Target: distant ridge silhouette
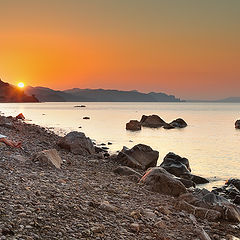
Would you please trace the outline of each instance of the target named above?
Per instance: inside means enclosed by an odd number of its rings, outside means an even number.
[[[181,100],[172,95],[168,95],[164,93],[157,93],[153,92],[147,93],[142,93],[135,90],[131,91],[108,90],[102,89],[83,89],[75,88],[67,90],[61,91],[57,91],[49,88],[41,87],[32,87],[28,86],[30,87],[26,87],[26,92],[29,94],[34,94],[40,101],[47,102],[106,102],[181,102]]]

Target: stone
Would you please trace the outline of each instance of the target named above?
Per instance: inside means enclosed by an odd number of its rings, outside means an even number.
[[[162,127],[167,123],[157,115],[153,115],[147,116],[143,115],[140,121],[141,125],[145,127],[153,128],[157,128]]]
[[[48,149],[50,150],[46,150],[36,153],[36,154],[33,159],[34,162],[39,162],[41,166],[53,166],[59,169],[60,169],[61,165],[63,162],[56,149]]]
[[[183,128],[187,126],[187,123],[181,118],[177,118],[179,119],[174,120],[170,123],[168,124],[175,128]]]
[[[183,200],[179,200],[177,204],[177,208],[180,210],[183,210],[189,213],[194,215],[194,216],[202,219],[206,219],[210,221],[216,221],[216,220],[221,218],[221,214],[219,211],[205,208],[199,207],[197,207]]]
[[[141,174],[140,174],[131,168],[126,166],[119,166],[113,170],[113,172],[118,174],[121,175],[125,175],[127,176],[134,175],[140,178],[141,178]]]
[[[25,118],[23,114],[21,113],[19,114],[15,117],[15,118],[19,120],[25,120]]]
[[[140,225],[137,223],[133,223],[129,225],[131,226],[130,227],[131,231],[135,232],[139,232],[140,230]]]
[[[189,161],[188,159],[180,156],[172,152],[170,152],[164,157],[163,161],[160,166],[172,174],[178,177],[187,173],[191,172]]]
[[[126,125],[126,130],[137,131],[141,130],[141,125],[139,121],[135,120],[130,120]]]
[[[240,129],[240,120],[237,120],[235,123],[235,127],[236,129]]]
[[[196,184],[202,184],[210,182],[206,179],[202,177],[195,175],[191,174],[191,170],[190,166],[189,161],[188,159],[180,156],[172,152],[169,152],[164,158],[162,164],[161,162],[160,167],[164,168],[166,170],[170,173],[178,177],[191,181],[192,182],[184,181],[186,180],[181,180],[183,183],[190,187],[191,185],[194,186],[193,182]]]
[[[145,185],[146,185],[149,190],[160,193],[174,196],[178,196],[184,193],[186,193],[186,189],[184,185],[178,180],[177,180],[169,173],[164,169],[160,167],[156,167],[152,168],[144,175],[140,181],[141,182]]]
[[[122,165],[124,165],[132,168],[136,168],[145,170],[149,168],[150,167],[152,167],[156,166],[159,155],[159,152],[154,150],[149,146],[143,144],[139,144],[132,147],[134,148],[129,149],[125,147],[123,148],[121,152],[118,153],[116,160]]]
[[[75,131],[69,133],[59,141],[58,145],[62,148],[63,148],[75,154],[83,155],[87,156],[95,153],[95,149],[93,144],[90,138],[86,137],[84,133]]]
[[[191,174],[191,179],[194,183],[199,184],[204,184],[209,183],[209,179],[208,181],[207,179],[200,176],[195,175]]]
[[[100,204],[99,208],[106,211],[111,212],[117,212],[117,207],[114,206],[107,201],[104,201]]]
[[[132,211],[130,215],[132,216],[130,217],[133,217],[135,219],[141,219],[142,215],[141,215],[140,211],[136,210],[137,211]]]

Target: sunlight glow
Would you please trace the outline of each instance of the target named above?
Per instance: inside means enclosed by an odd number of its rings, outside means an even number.
[[[23,88],[25,86],[23,82],[19,82],[18,85],[19,88]]]

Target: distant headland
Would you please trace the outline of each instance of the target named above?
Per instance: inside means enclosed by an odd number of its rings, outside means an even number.
[[[172,95],[168,95],[164,93],[157,93],[153,92],[147,93],[142,93],[135,90],[133,91],[108,90],[102,89],[83,89],[75,88],[67,90],[61,91],[57,91],[49,88],[41,87],[32,87],[28,86],[25,90],[27,94],[36,96],[40,101],[45,102],[182,102],[182,100]]]
[[[23,90],[19,88],[8,83],[4,82],[0,79],[0,102],[13,102],[17,103],[22,102],[39,102],[39,100],[33,95],[29,95],[25,94]]]

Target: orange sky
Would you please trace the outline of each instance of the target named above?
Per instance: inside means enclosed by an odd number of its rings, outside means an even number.
[[[211,99],[232,96],[239,96],[240,80],[240,16],[238,11],[240,7],[240,1],[234,0],[226,1],[222,0],[202,1],[181,0],[164,1],[158,0],[123,0],[119,1],[103,0],[66,0],[58,1],[2,0],[0,4],[1,13],[0,18],[0,77],[5,81],[14,84],[22,80],[26,85],[50,87],[56,89],[66,89],[75,87],[84,88],[100,88],[130,90],[165,92],[186,99]]]

